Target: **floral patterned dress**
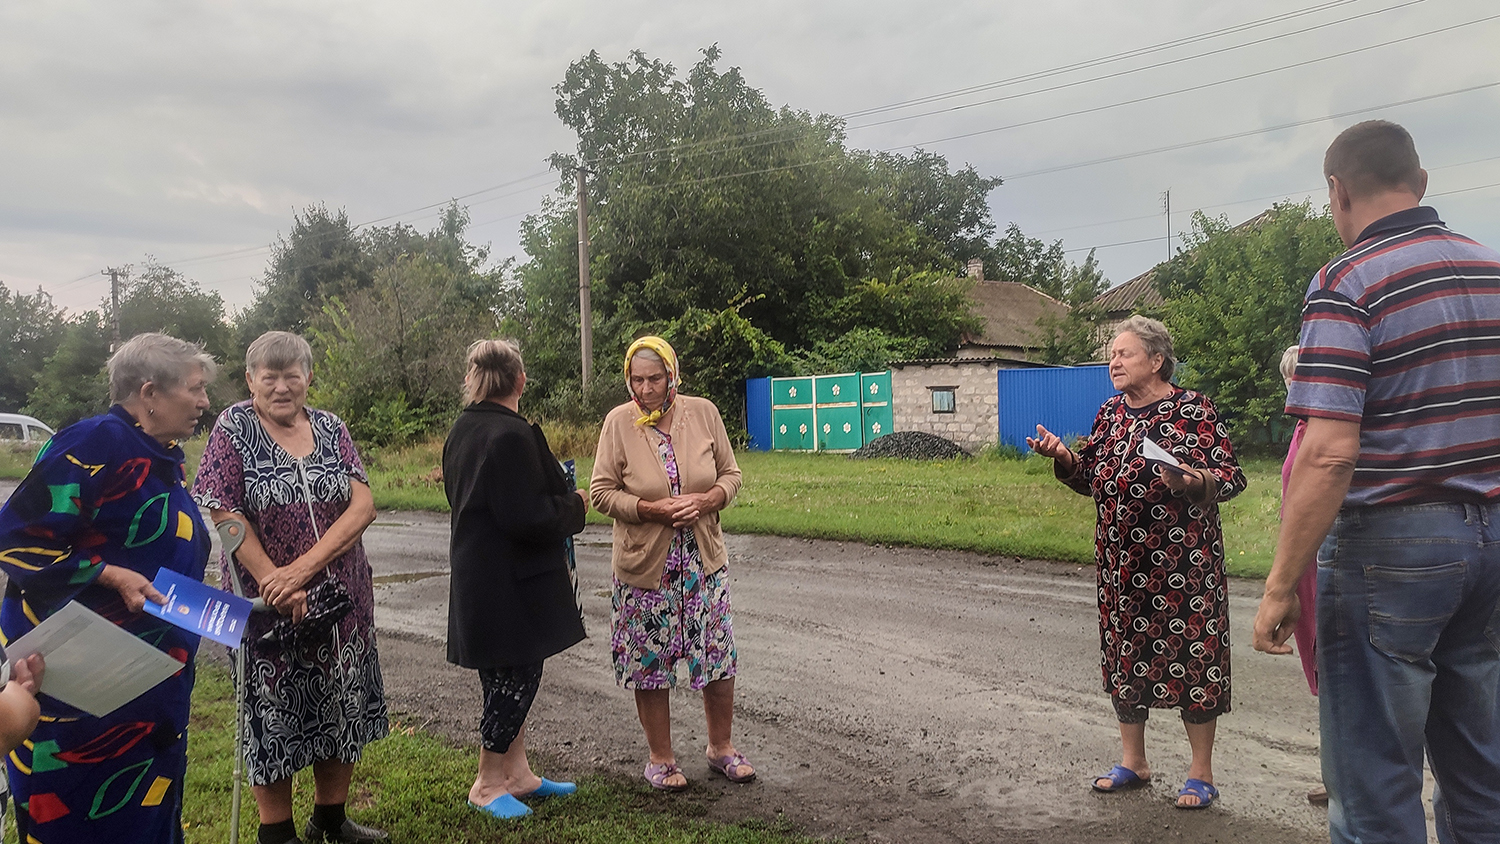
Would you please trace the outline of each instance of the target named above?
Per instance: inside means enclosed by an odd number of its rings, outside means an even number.
[[[259,641],[279,616],[271,613],[253,613],[247,632],[247,712],[245,737],[251,784],[264,785],[282,780],[317,760],[359,761],[363,746],[388,734],[388,721],[375,638],[372,572],[362,545],[358,542],[307,585],[314,586],[325,576],[340,579],[353,602],[353,610],[338,623],[327,641],[288,646]],[[315,446],[309,456],[294,458],[272,439],[247,400],[224,410],[212,431],[193,488],[194,498],[205,508],[242,513],[249,519],[270,559],[279,567],[288,565],[312,547],[348,507],[352,493],[351,481],[368,482],[365,470],[345,425],[333,414],[308,408]],[[257,583],[244,567],[235,562],[248,597],[258,596]],[[230,584],[229,560],[220,555],[221,583]]]
[[[129,613],[117,591],[94,584],[104,564],[126,568],[153,580],[162,568],[201,580],[210,548],[209,534],[186,489],[181,448],[161,446],[118,404],[106,414],[82,421],[57,433],[39,454],[30,472],[0,512],[0,565],[10,582],[0,612],[4,642],[14,641],[73,599],[185,664],[180,672],[103,717],[93,717],[44,694],[38,696],[42,719],[28,740],[8,755],[8,771],[24,842],[182,842],[181,818],[190,702],[199,637],[146,613]]]
[[[1230,638],[1222,535],[1217,504],[1244,490],[1247,481],[1236,461],[1225,429],[1208,399],[1197,392],[1175,388],[1170,396],[1139,409],[1128,408],[1122,395],[1106,400],[1096,418],[1090,437],[1079,450],[1073,475],[1061,480],[1076,491],[1093,497],[1097,505],[1096,552],[1103,681],[1122,721],[1140,722],[1150,708],[1180,708],[1186,720],[1199,724],[1230,710]],[[1138,451],[1147,436],[1181,461],[1210,472],[1218,484],[1216,499],[1199,505],[1171,491]]]
[[[677,529],[670,544],[660,587],[654,590],[630,586],[613,579],[611,645],[617,682],[627,689],[651,690],[675,687],[677,678],[676,665],[685,662],[691,689],[701,690],[710,682],[735,676],[737,657],[733,638],[727,566],[706,576],[692,528]],[[680,494],[680,476],[670,436],[659,428],[652,428],[673,496]]]

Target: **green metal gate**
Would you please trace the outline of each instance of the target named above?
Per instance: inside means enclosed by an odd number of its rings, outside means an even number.
[[[814,450],[815,444],[813,377],[796,378],[772,378],[772,448],[776,450]]]
[[[866,444],[878,437],[893,432],[893,409],[891,401],[891,373],[887,371],[882,373],[868,373],[861,375],[861,401],[862,407],[863,441]]]
[[[772,448],[777,450],[832,451],[851,451],[892,430],[892,415],[889,396],[891,374],[885,373],[855,373],[771,379],[772,427]]]

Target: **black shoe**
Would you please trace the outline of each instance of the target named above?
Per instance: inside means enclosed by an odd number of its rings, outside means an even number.
[[[389,837],[385,831],[361,825],[347,819],[338,830],[325,830],[319,827],[313,819],[309,819],[304,832],[304,837],[308,844],[321,844],[321,842],[334,842],[338,844],[378,844],[388,841]]]

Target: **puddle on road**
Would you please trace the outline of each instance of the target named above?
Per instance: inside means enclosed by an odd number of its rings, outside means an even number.
[[[445,576],[449,573],[445,571],[428,571],[424,572],[413,572],[372,576],[372,583],[377,586],[396,583],[409,583],[440,576]]]

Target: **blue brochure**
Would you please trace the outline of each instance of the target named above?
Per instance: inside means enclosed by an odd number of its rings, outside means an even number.
[[[252,607],[250,601],[191,579],[168,569],[161,569],[152,585],[168,599],[162,606],[147,600],[145,611],[184,629],[233,648],[239,647]]]

